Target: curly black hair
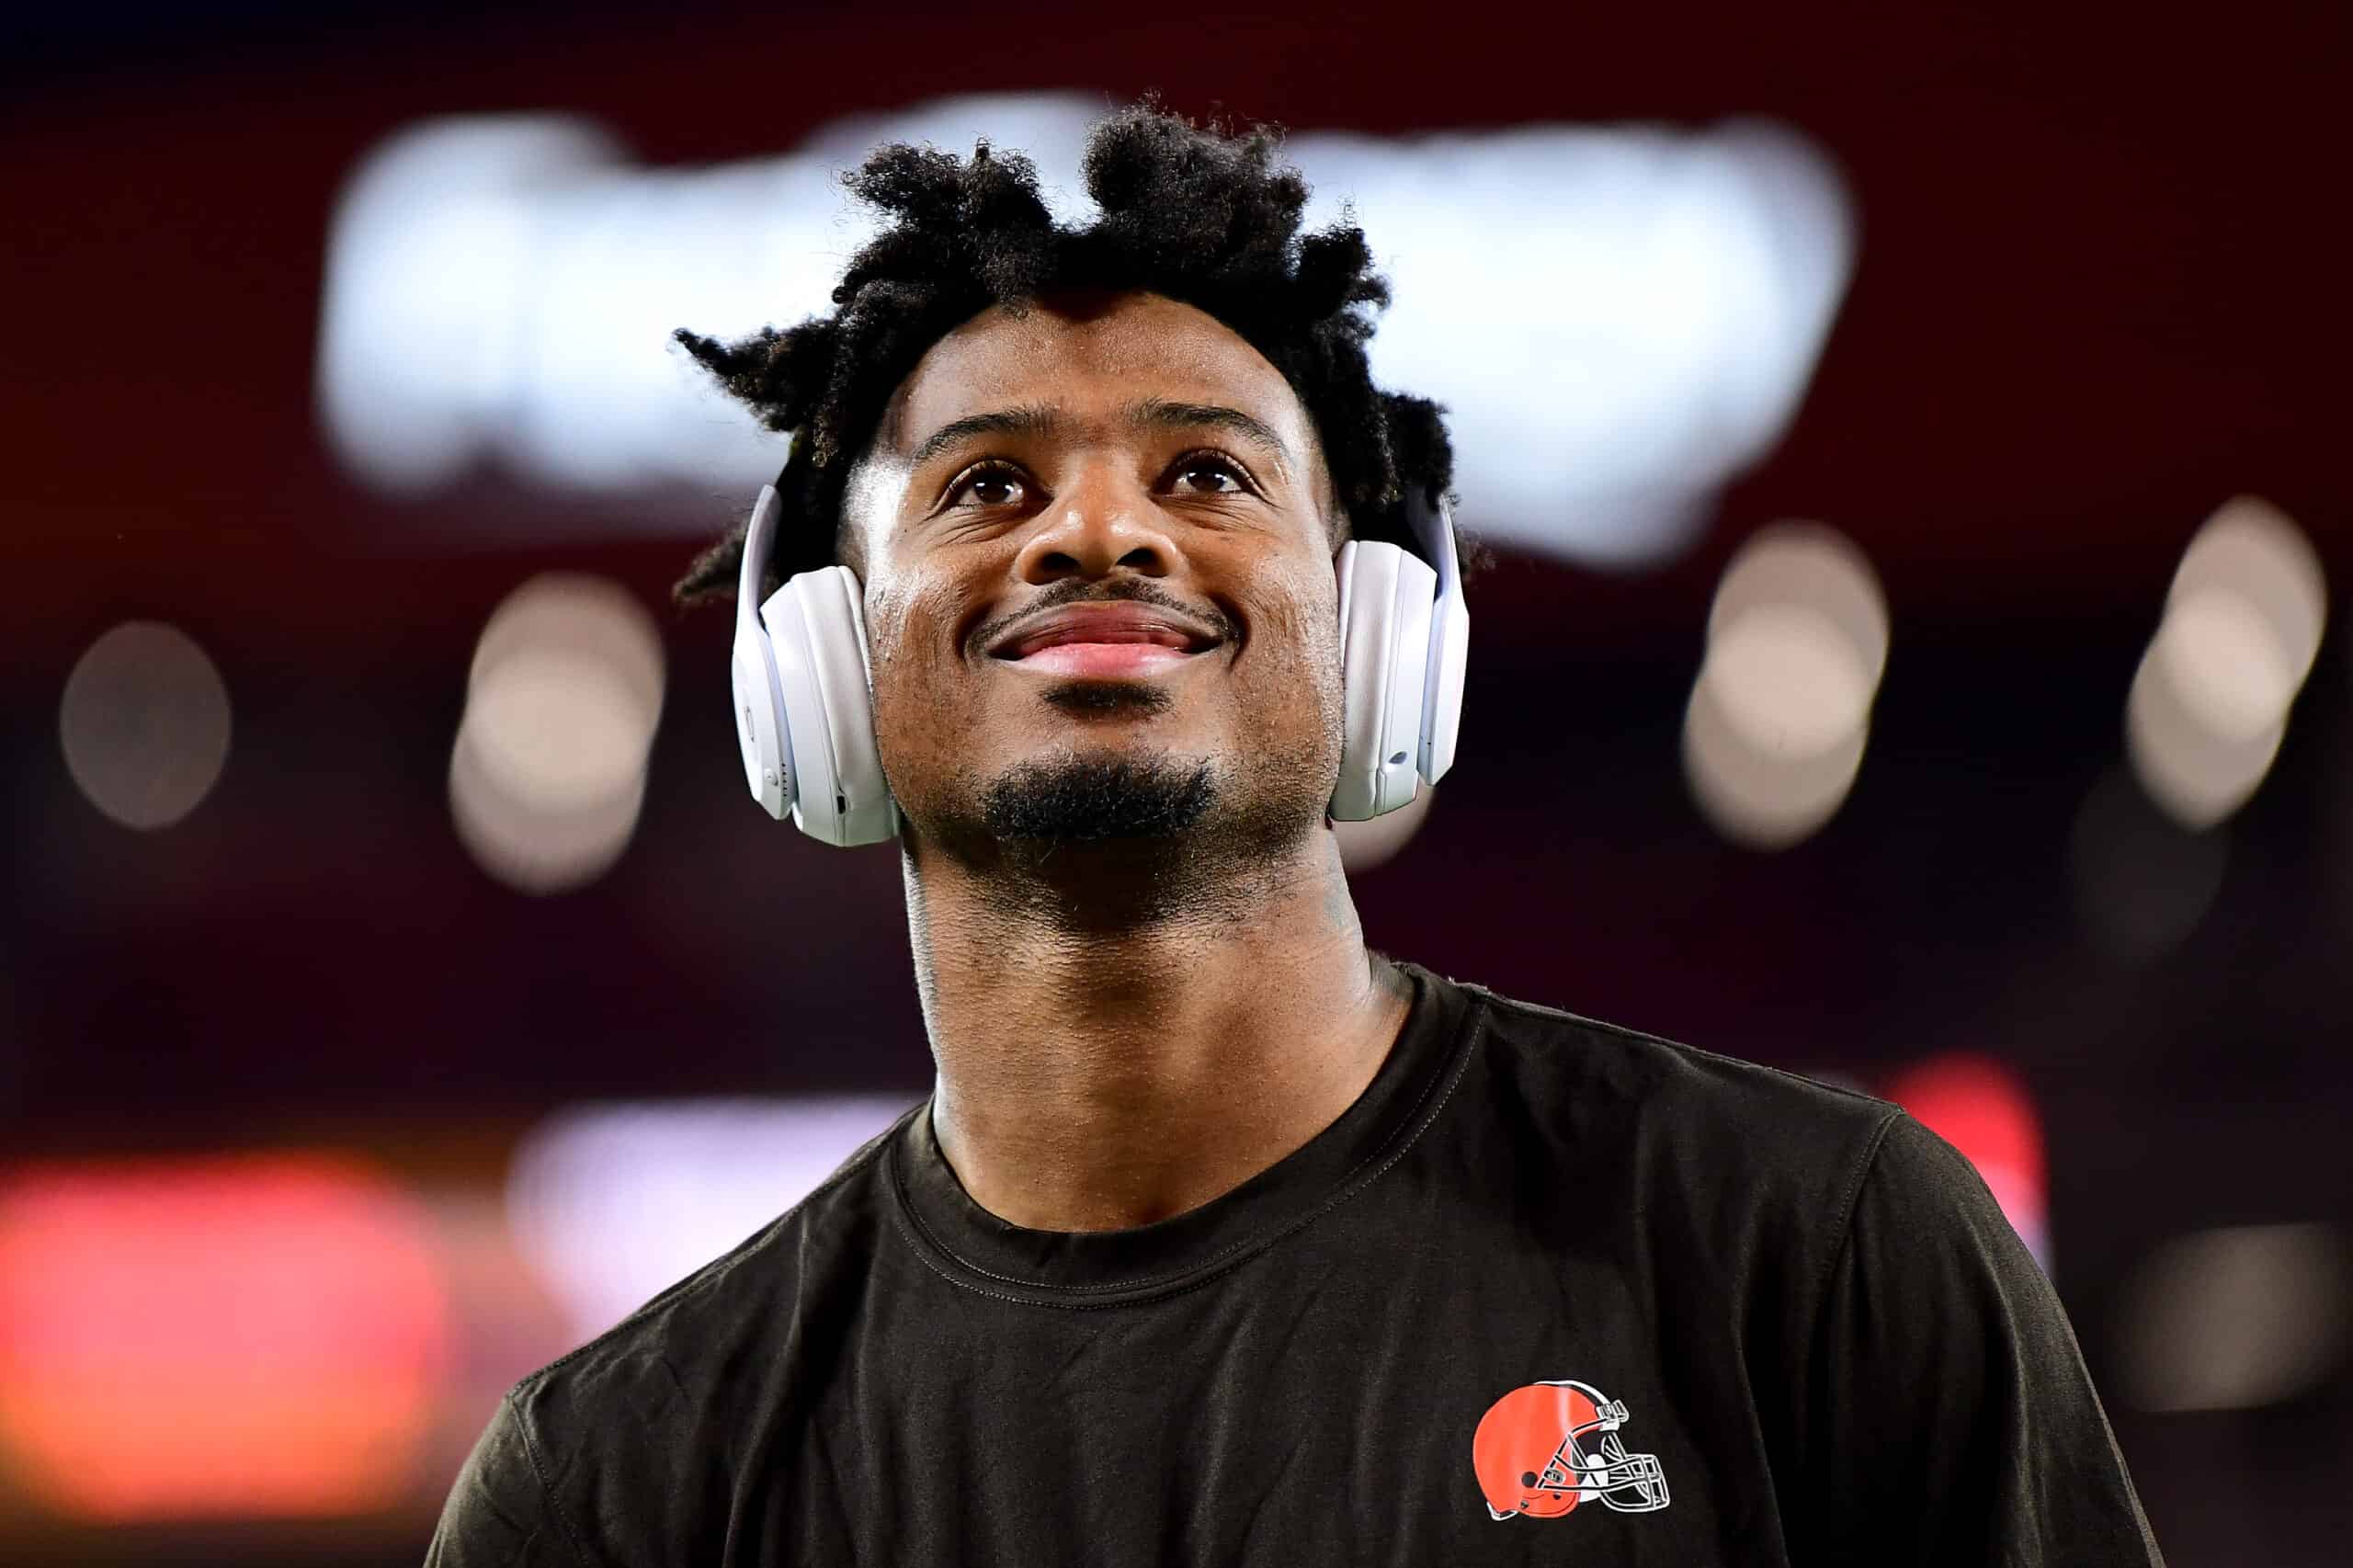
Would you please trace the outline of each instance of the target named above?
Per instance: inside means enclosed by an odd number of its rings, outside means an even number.
[[[777,578],[833,561],[843,489],[897,388],[934,342],[992,305],[1017,312],[1049,292],[1152,291],[1198,307],[1244,337],[1284,376],[1312,418],[1352,536],[1411,543],[1402,515],[1408,486],[1420,485],[1433,502],[1450,489],[1453,456],[1438,404],[1373,387],[1364,347],[1390,295],[1359,228],[1347,221],[1303,236],[1299,232],[1308,187],[1295,168],[1277,165],[1278,132],[1200,128],[1149,101],[1112,114],[1092,130],[1084,158],[1085,183],[1101,215],[1088,227],[1057,225],[1041,200],[1032,161],[980,142],[969,161],[926,146],[886,144],[844,178],[849,191],[895,220],[852,258],[831,297],[837,310],[782,331],[771,325],[730,344],[681,329],[674,338],[771,429],[797,436],[778,485],[785,519],[772,567]],[[675,592],[683,604],[733,594],[745,531],[741,525],[696,561]]]

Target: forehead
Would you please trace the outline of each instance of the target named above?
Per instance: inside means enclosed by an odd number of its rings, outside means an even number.
[[[1059,296],[1036,303],[1020,314],[995,306],[944,335],[923,358],[894,395],[888,426],[893,446],[904,452],[942,425],[980,413],[1024,406],[1051,406],[1076,417],[1104,415],[1146,397],[1233,407],[1270,426],[1296,454],[1318,452],[1307,414],[1281,374],[1243,337],[1199,308],[1155,294],[1129,293],[1108,296]]]

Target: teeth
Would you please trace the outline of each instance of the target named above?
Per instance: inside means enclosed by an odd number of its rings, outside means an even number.
[[[1102,630],[1057,632],[1027,642],[1019,649],[1019,657],[1052,647],[1085,643],[1159,645],[1182,650],[1188,646],[1186,640],[1167,633],[1145,631]]]

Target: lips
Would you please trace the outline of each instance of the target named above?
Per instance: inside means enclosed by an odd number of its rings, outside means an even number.
[[[1015,627],[990,648],[991,656],[1017,662],[1048,650],[1075,645],[1156,647],[1190,654],[1215,646],[1221,640],[1216,633],[1188,617],[1158,607],[1126,601],[1072,604]]]

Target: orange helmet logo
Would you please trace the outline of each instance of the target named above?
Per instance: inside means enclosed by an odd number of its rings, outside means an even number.
[[[1473,1436],[1473,1466],[1492,1517],[1500,1520],[1520,1516],[1545,1517],[1567,1515],[1583,1502],[1597,1502],[1616,1512],[1649,1512],[1668,1506],[1668,1488],[1655,1454],[1628,1454],[1619,1432],[1628,1418],[1627,1407],[1584,1382],[1562,1379],[1528,1384],[1502,1396],[1483,1416]]]

